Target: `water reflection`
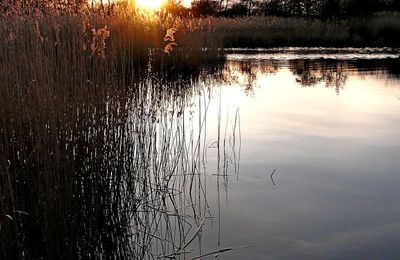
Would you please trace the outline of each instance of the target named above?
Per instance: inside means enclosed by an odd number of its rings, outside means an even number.
[[[369,257],[378,258],[392,258],[399,254],[396,235],[400,229],[400,202],[397,190],[400,186],[398,175],[399,163],[396,157],[400,150],[399,108],[400,80],[394,64],[400,64],[398,59],[359,60],[295,59],[290,60],[267,59],[255,59],[244,56],[227,61],[224,68],[224,77],[215,80],[216,86],[221,87],[226,106],[240,106],[241,118],[242,148],[239,181],[230,180],[228,201],[221,204],[222,228],[222,246],[252,245],[251,249],[237,250],[226,255],[223,259],[284,259],[339,258],[364,259]],[[211,235],[208,243],[202,246],[210,248],[216,244],[217,231],[207,228]],[[209,194],[210,200],[218,198],[218,194]],[[269,178],[275,168],[274,183]]]
[[[379,231],[390,252],[395,252],[393,230],[398,230],[397,188],[398,152],[398,107],[397,103],[389,102],[387,87],[391,81],[398,90],[400,74],[398,59],[276,59],[256,58],[237,54],[233,60],[228,54],[226,62],[215,62],[212,66],[180,67],[167,66],[155,69],[151,59],[141,81],[123,79],[124,90],[98,89],[97,95],[85,94],[76,100],[57,96],[45,103],[28,89],[24,104],[16,104],[15,114],[9,113],[8,108],[1,108],[1,186],[0,214],[1,254],[6,259],[22,259],[59,258],[70,259],[185,258],[218,253],[250,244],[253,248],[236,251],[226,258],[299,258],[332,256],[338,251],[342,257],[355,256],[345,251],[346,244],[358,240],[357,252],[364,250],[374,242],[372,231]],[[116,74],[129,74],[130,68],[117,68]],[[332,89],[338,94],[348,90],[348,96],[327,95]],[[269,183],[269,177],[275,168],[274,183]],[[36,108],[35,112],[27,111],[26,105]],[[380,218],[380,212],[388,212]]]
[[[325,87],[331,87],[335,88],[336,93],[339,94],[341,89],[345,85],[348,75],[350,68],[344,64],[339,62],[329,62],[319,63],[311,62],[307,60],[295,60],[289,62],[289,66],[293,74],[296,75],[296,81],[300,83],[303,86],[314,86],[321,82],[325,83]]]
[[[95,96],[82,96],[85,101],[71,99],[66,102],[58,100],[58,106],[46,114],[49,103],[37,102],[35,96],[27,95],[26,102],[36,104],[35,121],[25,121],[28,111],[22,108],[16,123],[14,117],[3,112],[2,118],[7,124],[2,125],[1,155],[1,203],[0,212],[1,256],[7,259],[60,259],[86,259],[99,258],[112,259],[175,258],[184,259],[189,251],[189,247],[201,231],[203,225],[211,216],[206,197],[207,189],[204,185],[205,150],[208,146],[203,139],[207,113],[206,109],[211,90],[207,87],[182,87],[181,83],[161,84],[161,81],[149,77],[130,90],[103,89]],[[218,153],[224,161],[219,167],[221,174],[236,160],[230,155],[236,144],[225,145],[224,140],[230,138],[232,131],[225,131],[224,137],[215,141]],[[191,108],[197,100],[200,104],[195,115]],[[228,156],[233,159],[229,162],[225,160]]]
[[[279,63],[272,61],[256,62],[244,60],[242,61],[228,61],[222,69],[224,71],[220,74],[221,76],[216,80],[221,83],[229,85],[240,85],[243,91],[248,95],[252,95],[258,78],[261,75],[267,75],[276,73],[279,69]],[[212,76],[215,77],[215,74]]]
[[[329,88],[333,88],[338,95],[340,91],[344,87],[349,76],[363,77],[369,75],[390,80],[395,80],[400,78],[400,71],[398,70],[400,63],[400,59],[381,59],[377,60],[371,59],[349,60],[323,59],[301,59],[285,60],[267,59],[259,60],[249,59],[248,56],[238,57],[234,59],[228,60],[222,69],[222,73],[213,75],[220,83],[235,85],[240,85],[245,93],[251,95],[257,86],[257,81],[260,77],[278,73],[281,70],[289,69],[293,75],[297,83],[303,87],[313,87],[321,84]]]

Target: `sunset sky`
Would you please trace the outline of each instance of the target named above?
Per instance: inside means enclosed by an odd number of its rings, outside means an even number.
[[[148,8],[154,8],[152,9],[158,8],[167,0],[136,0],[138,6]],[[185,6],[189,7],[192,1],[193,0],[182,0],[182,4]],[[130,0],[132,1],[134,0]]]
[[[168,0],[128,0],[129,3],[136,3],[138,7],[148,9],[158,9],[161,5],[167,1]],[[190,7],[193,0],[181,0],[182,5],[186,7]],[[104,3],[108,3],[108,0],[93,0],[93,2],[94,3],[99,3],[103,2]],[[110,0],[110,2],[118,2],[123,0]],[[89,1],[89,3],[92,3],[92,1],[90,0]]]

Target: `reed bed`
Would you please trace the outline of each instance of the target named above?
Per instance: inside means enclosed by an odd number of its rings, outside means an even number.
[[[400,40],[394,36],[399,34],[400,22],[400,17],[398,13],[379,13],[371,17],[359,18],[351,18],[347,20],[325,20],[290,17],[260,16],[241,17],[235,18],[212,17],[195,20],[191,19],[183,24],[201,23],[202,30],[196,30],[195,37],[206,46],[211,45],[215,45],[226,48],[241,47],[239,48],[298,47],[300,46],[309,47],[400,47]],[[210,28],[206,30],[204,28]]]
[[[4,16],[0,18],[0,216],[0,259],[122,259],[185,258],[190,245],[196,238],[204,223],[211,215],[207,208],[206,193],[200,178],[204,172],[204,141],[199,141],[205,128],[193,128],[185,113],[199,91],[194,83],[187,85],[186,74],[195,75],[201,73],[202,58],[213,53],[205,51],[164,53],[166,31],[173,26],[169,17],[155,19],[132,13],[118,14],[119,19],[95,13],[75,13],[62,12],[55,14],[27,14],[16,16]],[[187,69],[182,64],[190,60],[198,64]],[[172,79],[159,76],[168,74]],[[205,111],[199,120],[204,121]]]
[[[185,258],[190,246],[211,214],[208,209],[204,180],[207,157],[206,129],[207,99],[211,90],[196,83],[198,79],[208,73],[221,73],[224,58],[221,47],[267,47],[277,45],[346,45],[352,37],[364,29],[362,20],[353,32],[342,22],[325,22],[302,19],[269,17],[223,18],[181,18],[163,14],[138,13],[127,8],[107,10],[81,10],[77,12],[66,9],[45,9],[26,12],[1,13],[0,21],[0,259],[70,259]],[[222,121],[220,113],[218,123],[218,137],[216,142],[218,187],[220,175],[226,188],[231,161],[237,174],[238,170],[240,117],[237,110],[231,127]],[[397,30],[397,18],[378,18],[373,24],[377,29],[371,37],[385,38],[375,44],[386,44],[385,35]],[[193,118],[188,110],[196,101],[202,109],[197,118]],[[394,37],[390,43],[397,44]]]
[[[192,131],[185,124],[183,115],[178,116],[191,97],[167,96],[157,83],[152,82],[151,86],[138,86],[140,92],[127,96],[113,92],[102,100],[73,106],[75,117],[66,118],[52,114],[40,117],[36,112],[31,112],[34,122],[17,121],[25,126],[6,125],[5,133],[12,135],[6,140],[2,139],[1,145],[2,151],[1,254],[6,259],[72,258],[76,259],[99,258],[156,258],[162,255],[173,255],[184,250],[207,215],[204,211],[205,195],[201,189],[188,188],[201,186],[199,162],[192,158],[201,147],[196,148],[191,145],[196,140],[184,136]]]

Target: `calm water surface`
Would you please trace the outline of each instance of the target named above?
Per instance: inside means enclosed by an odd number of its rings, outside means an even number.
[[[0,254],[9,259],[142,259],[194,259],[217,256],[222,259],[400,259],[400,51],[388,49],[291,49],[227,50],[226,60],[217,60],[199,67],[173,67],[161,72],[152,69],[151,58],[145,79],[126,87],[118,69],[112,82],[116,88],[104,87],[93,96],[83,93],[81,99],[71,99],[51,108],[33,93],[26,96],[28,103],[2,110],[0,167],[7,178],[0,179]],[[25,111],[30,101],[38,112],[32,115]],[[6,104],[14,102],[11,93]]]
[[[400,97],[399,63],[395,55],[355,53],[338,54],[332,53],[327,56],[292,53],[283,54],[256,52],[230,52],[222,72],[203,79],[204,83],[214,86],[207,117],[208,166],[207,171],[207,195],[213,219],[206,221],[202,237],[193,247],[195,254],[206,253],[215,249],[231,247],[241,248],[218,255],[223,259],[248,259],[285,258],[394,259],[400,257]],[[240,115],[240,167],[230,167],[225,177],[219,176],[216,166],[216,151],[212,144],[218,137],[218,116],[222,126],[219,134],[224,135],[225,128],[233,129],[237,108]],[[232,138],[226,137],[226,143],[232,143]],[[234,166],[239,159],[236,153]],[[275,169],[272,182],[270,176]]]

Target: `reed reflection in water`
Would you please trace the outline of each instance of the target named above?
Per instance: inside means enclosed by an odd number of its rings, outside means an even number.
[[[230,176],[228,197],[221,202],[222,229],[221,236],[222,246],[233,245],[251,245],[251,248],[233,251],[224,255],[222,259],[308,259],[343,258],[348,259],[383,258],[398,255],[397,234],[400,228],[399,218],[400,214],[398,190],[400,184],[398,176],[399,162],[396,155],[400,153],[399,134],[400,83],[398,69],[399,60],[391,58],[377,59],[254,59],[248,55],[232,57],[228,55],[226,64],[219,75],[214,75],[215,84],[221,86],[224,106],[240,107],[241,129],[241,153],[239,181]],[[203,246],[208,249],[217,243],[218,231],[204,227],[212,234]],[[218,195],[209,192],[209,201],[218,201]],[[275,170],[273,183],[270,177]],[[218,106],[209,111],[218,111]]]
[[[269,241],[277,234],[265,232],[261,235],[249,224],[241,228],[233,218],[245,217],[241,206],[230,205],[235,211],[227,218],[225,203],[241,194],[256,194],[255,189],[260,182],[244,189],[237,183],[249,184],[239,174],[241,158],[245,158],[245,170],[254,170],[253,164],[282,162],[277,153],[267,158],[263,157],[271,142],[270,148],[282,152],[274,140],[288,136],[271,136],[261,131],[277,134],[292,129],[292,121],[274,117],[266,125],[260,117],[269,117],[267,106],[275,106],[283,111],[287,108],[267,96],[278,92],[281,97],[291,89],[274,85],[270,92],[264,90],[273,84],[283,84],[268,80],[269,76],[277,76],[296,85],[298,94],[302,87],[329,87],[339,94],[348,87],[351,78],[375,77],[399,83],[398,59],[368,60],[322,60],[230,59],[229,54],[225,63],[188,72],[182,69],[175,75],[168,75],[168,80],[155,78],[153,74],[131,88],[117,89],[100,88],[95,84],[85,92],[83,97],[69,100],[69,96],[49,95],[49,102],[36,102],[41,99],[40,93],[31,93],[29,88],[23,103],[14,105],[19,109],[2,106],[1,153],[1,189],[0,212],[1,256],[7,259],[30,258],[112,258],[116,259],[137,258],[183,258],[220,252],[249,244],[255,244],[254,249],[244,250],[242,257],[256,252],[269,253],[267,245],[263,249],[257,248],[258,241],[237,241],[229,232],[242,231],[243,238],[253,230],[255,236]],[[245,211],[258,216],[270,216],[259,207]],[[342,136],[350,133],[343,131],[333,133],[327,132],[320,134]],[[247,97],[265,99],[263,107]],[[286,152],[287,158],[294,160],[297,150]],[[309,131],[307,124],[304,128],[297,126],[296,131]],[[255,197],[254,206],[262,204]],[[30,111],[28,106],[35,107],[36,111]],[[244,113],[237,108],[244,105]],[[242,147],[242,133],[245,141]]]
[[[221,73],[214,77],[221,83],[241,86],[244,92],[251,94],[257,86],[257,81],[261,76],[273,75],[285,69],[289,69],[298,84],[303,87],[311,87],[321,85],[334,88],[337,94],[340,94],[340,90],[344,88],[348,77],[353,76],[361,78],[369,75],[379,78],[386,78],[388,81],[400,78],[399,63],[399,59],[388,58],[378,59],[356,59],[352,60],[328,59],[291,59],[287,60],[267,59],[255,59],[250,55],[242,54],[240,55],[228,56],[228,60],[223,68]]]
[[[166,258],[185,258],[192,249],[191,244],[196,241],[204,224],[209,224],[214,217],[207,204],[207,187],[203,185],[205,176],[208,144],[206,139],[207,108],[212,89],[198,85],[181,88],[173,84],[150,78],[134,86],[133,91],[109,90],[93,99],[89,98],[83,102],[71,103],[61,109],[42,107],[44,111],[51,109],[49,114],[36,111],[35,118],[22,117],[18,121],[4,113],[3,122],[1,150],[2,177],[0,182],[2,191],[0,227],[1,237],[1,256],[7,259],[29,259],[52,258],[81,259],[96,258],[119,259]],[[235,127],[213,143],[222,160],[236,150],[234,143],[225,144],[225,140],[238,134]],[[225,161],[219,167],[222,175],[234,161]],[[28,111],[21,110],[22,116],[29,115]],[[192,109],[198,103],[196,114]],[[202,252],[195,251],[192,256]]]

